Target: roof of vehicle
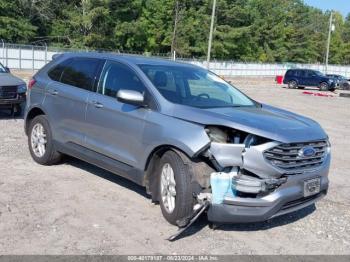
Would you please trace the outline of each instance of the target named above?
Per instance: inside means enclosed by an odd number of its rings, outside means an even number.
[[[74,53],[64,53],[63,55],[66,57],[92,57],[108,59],[114,59],[123,61],[137,65],[144,64],[150,65],[171,66],[183,66],[195,68],[203,68],[195,65],[183,62],[173,61],[173,60],[157,58],[141,56],[142,55],[131,55],[123,54],[111,53],[89,52],[78,52]]]
[[[318,71],[313,69],[298,68],[293,68],[295,69],[290,69],[287,71],[297,71],[295,70],[302,71]]]

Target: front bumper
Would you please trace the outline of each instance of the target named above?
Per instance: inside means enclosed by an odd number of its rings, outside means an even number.
[[[328,168],[324,168],[317,171],[288,176],[287,182],[268,195],[260,198],[243,198],[239,197],[229,198],[225,198],[222,204],[212,204],[208,211],[208,220],[213,222],[224,223],[245,223],[265,221],[269,219],[301,209],[314,203],[326,195],[327,193],[329,183],[328,176]],[[303,195],[303,187],[304,181],[317,177],[321,177],[320,193],[305,198]]]

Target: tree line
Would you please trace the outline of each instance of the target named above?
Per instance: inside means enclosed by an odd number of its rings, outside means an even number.
[[[212,5],[212,0],[0,0],[0,38],[6,42],[34,44],[40,44],[44,42],[50,46],[76,48],[84,48],[146,53],[169,53],[174,50],[178,56],[202,58],[206,56]],[[217,0],[216,16],[212,50],[212,58],[241,61],[323,63],[325,59],[327,37],[330,12],[325,12],[307,5],[301,0]],[[329,62],[335,64],[350,64],[350,14],[344,18],[340,13],[334,12],[335,31],[332,33]]]

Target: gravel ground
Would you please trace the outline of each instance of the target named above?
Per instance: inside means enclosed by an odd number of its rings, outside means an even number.
[[[350,254],[350,186],[347,184],[350,166],[350,141],[349,137],[350,121],[349,98],[331,97],[318,97],[302,94],[302,90],[288,90],[275,85],[272,80],[258,81],[234,78],[233,82],[254,99],[290,110],[311,117],[320,122],[330,136],[333,155],[330,177],[331,184],[328,196],[312,207],[262,223],[246,225],[224,225],[215,230],[210,230],[204,216],[183,237],[172,244],[165,239],[177,230],[163,219],[159,206],[152,204],[144,189],[122,178],[78,160],[68,158],[63,164],[50,167],[41,166],[33,162],[27,149],[27,139],[23,130],[23,118],[13,119],[2,112],[0,118],[0,255],[7,254],[200,254]]]

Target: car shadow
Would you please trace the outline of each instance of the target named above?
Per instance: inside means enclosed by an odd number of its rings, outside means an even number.
[[[146,193],[146,191],[145,187],[143,187],[127,179],[103,169],[86,162],[80,160],[72,157],[66,156],[65,157],[65,163],[86,171],[94,175],[98,176],[111,182],[119,185],[133,191],[146,198],[148,199],[152,198]]]
[[[282,86],[282,88],[289,90],[293,90],[306,91],[311,91],[324,92],[328,92],[333,93],[337,90],[339,89],[335,89],[334,91],[322,91],[318,89],[320,88],[314,87],[309,87],[301,88],[291,89],[286,86]]]
[[[0,109],[0,120],[4,120],[17,119],[24,119],[24,115],[22,114],[19,116],[14,116],[12,115],[10,110],[6,109]]]
[[[189,228],[175,239],[178,240],[189,237],[201,231],[201,230],[209,225],[213,230],[245,232],[254,231],[260,231],[278,227],[293,223],[308,216],[316,210],[315,204],[314,204],[294,212],[270,219],[264,222],[250,223],[222,224],[213,224],[209,222],[205,213],[200,216]],[[145,188],[136,184],[133,182],[96,166],[72,157],[66,156],[65,159],[65,163],[84,170],[92,174],[124,187],[137,193],[148,200],[152,199],[146,192]],[[174,227],[174,234],[176,231],[176,227]]]

